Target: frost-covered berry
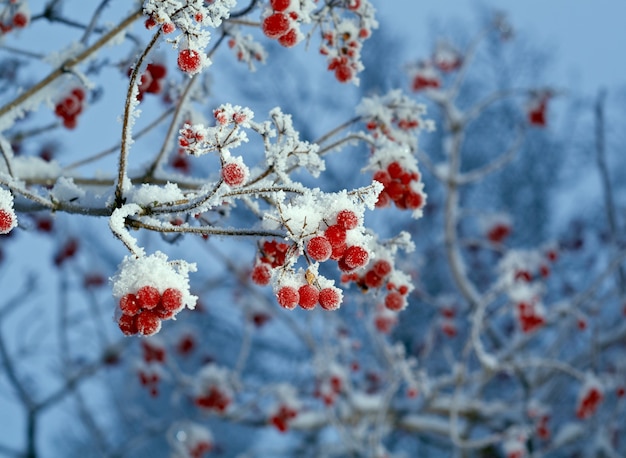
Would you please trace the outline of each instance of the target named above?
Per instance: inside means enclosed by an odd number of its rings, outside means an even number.
[[[5,209],[0,209],[0,234],[8,234],[15,225],[15,216],[13,212]]]
[[[278,42],[284,47],[289,48],[295,46],[298,42],[298,34],[297,29],[291,28],[283,35],[278,38]]]
[[[284,11],[290,6],[291,0],[271,0],[271,5],[273,10],[277,12],[281,12]]]
[[[161,28],[164,34],[168,34],[173,32],[176,28],[174,24],[175,23],[169,22],[162,24]]]
[[[319,291],[314,285],[305,284],[299,288],[298,292],[299,296],[299,305],[304,309],[308,310],[312,309],[317,305],[319,298]]]
[[[326,310],[335,310],[339,308],[341,303],[341,294],[338,288],[332,287],[324,288],[319,292],[319,302],[322,308]]]
[[[276,295],[278,303],[284,308],[291,310],[295,308],[299,301],[299,296],[298,292],[294,287],[288,286],[284,286],[279,289]]]
[[[169,311],[178,311],[182,306],[182,293],[178,290],[174,288],[167,288],[163,293],[161,297],[161,305],[164,310]]]
[[[306,248],[309,255],[312,259],[316,261],[323,262],[329,259],[332,253],[332,246],[330,242],[327,237],[323,236],[316,236],[309,240]]]
[[[119,304],[120,309],[125,315],[134,316],[138,314],[141,310],[141,306],[139,304],[135,295],[129,293],[121,298]]]
[[[161,319],[154,313],[150,311],[146,310],[139,314],[136,318],[137,332],[145,336],[155,335],[161,328]]]
[[[144,309],[152,309],[156,307],[161,299],[161,295],[156,287],[149,286],[143,286],[137,291],[136,296],[138,304]]]
[[[376,261],[372,267],[372,271],[377,275],[381,277],[384,277],[390,273],[392,269],[391,265],[388,261],[384,260],[380,260]]]
[[[385,305],[389,310],[396,311],[400,311],[405,307],[406,303],[406,299],[399,292],[395,291],[390,291],[385,298]]]
[[[192,75],[197,73],[201,70],[203,62],[203,55],[199,51],[191,49],[184,49],[179,52],[177,60],[178,67],[183,71],[187,73]]]
[[[251,276],[252,280],[255,284],[263,286],[269,284],[271,277],[271,272],[269,267],[264,263],[260,263],[255,266],[252,271]]]
[[[276,39],[287,33],[290,27],[290,21],[287,15],[281,12],[277,12],[265,18],[262,25],[262,28],[265,35],[270,38]]]
[[[358,245],[354,245],[347,248],[342,258],[345,264],[351,269],[355,269],[363,266],[367,264],[369,257],[368,251]]]
[[[325,235],[332,247],[337,247],[341,246],[345,244],[346,238],[346,230],[342,226],[338,225],[333,225],[326,228]]]
[[[349,210],[341,210],[337,215],[337,225],[341,227],[346,230],[350,230],[357,227],[359,221],[357,215],[353,211]]]
[[[247,168],[242,164],[238,162],[227,162],[222,168],[222,177],[225,183],[230,186],[235,187],[243,185],[248,177],[249,172]]]
[[[12,21],[13,25],[17,28],[23,28],[27,26],[29,21],[29,19],[28,15],[23,12],[18,12],[13,16]]]
[[[127,336],[138,334],[138,330],[136,321],[136,317],[123,314],[120,317],[118,321],[118,325],[123,334]]]

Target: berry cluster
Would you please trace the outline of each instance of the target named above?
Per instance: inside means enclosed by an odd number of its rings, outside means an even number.
[[[438,43],[433,54],[432,59],[433,64],[441,71],[446,73],[454,71],[459,69],[463,62],[463,58],[460,52],[449,43],[443,41]]]
[[[532,332],[545,324],[545,318],[543,309],[540,304],[529,301],[527,302],[519,302],[516,306],[516,313],[518,321],[523,332],[526,333]]]
[[[311,284],[306,283],[298,287],[294,286],[281,286],[276,293],[276,297],[279,305],[289,310],[295,309],[297,305],[306,310],[311,310],[318,304],[325,310],[337,310],[341,304],[342,298],[341,290],[333,286],[321,288]]]
[[[161,379],[160,368],[153,365],[141,365],[138,370],[138,375],[140,384],[148,390],[150,396],[155,397],[159,395],[158,385]]]
[[[292,0],[270,0],[271,14],[264,18],[262,25],[263,34],[272,39],[276,39],[282,46],[289,47],[295,46],[302,38],[298,28],[297,23],[299,16],[292,6]]]
[[[258,43],[254,41],[250,35],[243,36],[234,33],[228,42],[228,47],[234,51],[238,60],[247,63],[251,70],[255,70],[254,61],[264,63],[266,59],[266,54],[262,46]]]
[[[152,63],[147,65],[145,72],[141,75],[140,83],[138,89],[137,100],[142,101],[145,93],[159,94],[162,90],[162,81],[165,77],[167,73],[167,68],[162,63]],[[129,70],[128,74],[131,74],[132,70]]]
[[[0,14],[0,35],[8,33],[12,30],[25,28],[30,23],[30,13],[25,2],[19,2],[15,0],[12,0]]]
[[[270,283],[272,273],[272,269],[282,266],[285,264],[289,250],[289,245],[283,242],[278,242],[274,240],[269,241],[264,241],[260,251],[260,255],[252,271],[251,276],[253,282],[258,285],[264,286]]]
[[[597,381],[593,380],[594,381],[587,381],[582,388],[578,403],[576,410],[576,417],[582,420],[590,418],[597,410],[604,397],[602,389],[600,385]]]
[[[420,174],[416,171],[406,170],[398,161],[393,161],[387,165],[386,169],[380,169],[374,173],[373,179],[383,184],[384,188],[379,195],[376,207],[386,207],[392,202],[400,209],[420,210],[424,207],[426,199],[423,190],[423,185],[420,180]]]
[[[123,296],[118,303],[122,314],[118,320],[118,324],[122,332],[126,335],[131,335],[140,334],[146,336],[157,334],[161,327],[161,321],[171,319],[183,308],[182,297],[182,293],[178,290],[174,288],[167,288],[162,293],[155,287],[146,285],[142,287],[135,293],[129,293]]]
[[[85,98],[85,91],[79,87],[73,89],[58,102],[55,107],[55,113],[58,117],[62,118],[64,127],[70,129],[74,129],[77,124],[77,116],[83,111]]]
[[[335,365],[333,365],[329,374],[320,380],[318,380],[314,395],[316,397],[321,399],[327,407],[333,405],[337,397],[342,391],[344,389],[345,381],[345,375],[341,368]]]
[[[437,72],[431,64],[421,62],[413,73],[411,86],[412,90],[416,92],[428,89],[438,89],[441,85],[440,77]]]
[[[270,423],[280,431],[284,433],[288,430],[289,422],[295,418],[298,414],[298,410],[291,406],[287,405],[280,405],[270,417]]]
[[[164,345],[160,341],[154,340],[155,338],[149,340],[147,339],[142,341],[143,361],[146,363],[164,363],[166,356],[166,351]]]
[[[67,240],[60,248],[55,254],[53,260],[54,264],[58,267],[64,264],[68,260],[74,257],[78,250],[79,246],[78,239],[72,237]]]
[[[210,386],[205,392],[195,398],[194,402],[197,407],[209,410],[214,410],[219,413],[224,413],[230,404],[231,402],[231,397],[224,391],[217,386]]]

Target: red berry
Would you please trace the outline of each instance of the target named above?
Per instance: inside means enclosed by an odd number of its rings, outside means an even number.
[[[287,309],[291,310],[295,308],[299,301],[299,296],[298,292],[295,288],[290,286],[286,286],[279,289],[276,295],[278,303],[283,307]]]
[[[309,240],[306,248],[308,253],[310,257],[316,261],[323,262],[329,259],[332,253],[332,247],[330,242],[327,237],[323,236],[316,236]]]
[[[290,26],[290,22],[286,14],[280,13],[275,13],[269,16],[264,19],[262,27],[264,34],[270,38],[278,38],[287,33]]]
[[[150,286],[142,286],[138,291],[136,295],[137,301],[142,308],[147,309],[152,309],[156,307],[160,302],[161,296],[157,288]]]
[[[390,310],[395,311],[399,311],[403,309],[406,303],[405,298],[399,293],[395,291],[390,291],[385,298],[385,306]]]
[[[346,64],[338,65],[335,69],[335,75],[336,79],[340,82],[343,83],[347,82],[351,80],[353,76],[353,72],[351,68]]]
[[[280,12],[284,11],[290,6],[291,0],[271,0],[271,5],[274,11]]]
[[[409,191],[405,196],[405,203],[407,208],[413,210],[419,209],[423,206],[424,202],[423,196],[419,193]]]
[[[6,234],[10,232],[14,225],[14,217],[12,213],[4,209],[0,209],[0,234]]]
[[[288,30],[288,32],[278,38],[278,42],[283,46],[289,48],[295,46],[298,42],[298,34],[296,29],[292,28]]]
[[[164,23],[161,27],[162,30],[164,34],[168,34],[173,32],[175,29],[176,28],[174,24],[170,22],[166,23]]]
[[[347,248],[347,244],[343,244],[332,248],[331,259],[336,260],[341,260]],[[350,270],[352,269],[348,269],[346,270]]]
[[[118,325],[123,334],[127,336],[133,335],[138,333],[138,330],[136,321],[136,317],[122,314],[118,321]]]
[[[182,306],[182,293],[178,289],[172,288],[167,288],[163,293],[161,297],[161,304],[163,309],[167,311],[178,311]]]
[[[13,25],[17,28],[22,28],[26,27],[29,21],[29,18],[25,13],[21,12],[17,12],[14,16],[12,20]]]
[[[364,278],[364,282],[367,287],[370,288],[379,288],[382,286],[384,279],[380,276],[376,274],[374,270],[369,270],[366,274]]]
[[[252,280],[255,284],[263,286],[269,284],[271,277],[271,272],[269,267],[266,264],[262,263],[256,265],[253,269],[251,276]]]
[[[402,167],[398,162],[394,161],[389,164],[387,168],[389,174],[391,178],[400,178],[402,175],[404,171]]]
[[[377,181],[381,183],[385,186],[386,186],[391,182],[391,178],[388,172],[384,170],[379,170],[373,174],[373,180]]]
[[[165,77],[167,73],[167,69],[163,64],[157,63],[152,63],[147,66],[147,71],[149,71],[153,78],[156,79],[161,79]]]
[[[123,296],[120,300],[119,305],[120,309],[125,315],[134,316],[140,312],[141,308],[137,300],[135,295],[130,293]]]
[[[363,266],[367,264],[369,257],[369,253],[363,248],[357,245],[354,245],[347,248],[342,259],[343,259],[346,265],[351,269],[355,269]]]
[[[325,235],[328,240],[333,248],[335,247],[339,247],[345,244],[346,238],[346,230],[339,225],[333,225],[326,228]]]
[[[357,227],[359,222],[357,215],[353,211],[349,210],[341,210],[337,215],[337,225],[344,228],[345,230],[349,230],[353,229]]]
[[[372,267],[373,272],[377,275],[381,277],[384,277],[390,273],[392,269],[391,265],[388,261],[384,260],[380,260],[376,261]]]
[[[231,186],[235,187],[240,186],[244,183],[247,178],[246,170],[242,166],[242,165],[236,162],[229,162],[223,166],[222,171],[222,177],[225,183]]]
[[[190,74],[194,74],[199,72],[202,66],[203,58],[202,54],[196,50],[188,49],[184,49],[179,52],[177,61],[178,67],[183,71]]]
[[[510,235],[511,229],[509,225],[501,223],[497,223],[488,230],[487,236],[488,240],[494,243],[501,243],[504,239]]]
[[[146,29],[150,30],[156,26],[157,24],[157,22],[152,16],[147,19],[146,20],[144,24],[146,28]]]
[[[317,305],[319,298],[319,292],[317,288],[312,285],[306,284],[299,288],[298,292],[299,296],[299,305],[304,309],[308,310],[312,309]]]
[[[137,331],[144,336],[148,336],[156,334],[161,328],[161,321],[159,317],[154,313],[150,311],[144,311],[136,317]]]
[[[323,288],[319,293],[319,302],[322,308],[329,310],[335,310],[339,308],[341,301],[341,297],[339,292],[337,288],[333,287]]]

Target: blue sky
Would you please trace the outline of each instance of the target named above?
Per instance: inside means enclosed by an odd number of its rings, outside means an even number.
[[[471,1],[461,0],[394,0],[390,2],[373,1],[379,10],[380,17],[392,21],[400,36],[410,35],[414,48],[415,58],[425,54],[432,39],[429,25],[434,21],[444,22],[448,20],[467,21],[467,26],[476,25],[477,11],[481,8],[491,8],[506,12],[510,21],[521,36],[530,38],[532,44],[554,52],[556,62],[554,79],[561,84],[580,86],[584,91],[595,93],[598,87],[605,86],[612,90],[624,84],[626,72],[626,65],[623,58],[626,41],[626,28],[623,21],[626,16],[626,3],[622,0],[541,0],[508,1],[484,0]]]

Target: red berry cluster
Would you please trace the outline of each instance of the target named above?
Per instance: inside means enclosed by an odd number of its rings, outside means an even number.
[[[192,447],[187,450],[190,458],[202,458],[203,455],[210,452],[213,448],[213,444],[209,441],[204,440],[198,442]]]
[[[147,93],[157,94],[161,92],[162,88],[162,81],[165,77],[167,73],[167,68],[162,63],[152,63],[147,65],[145,72],[141,75],[140,83],[138,89],[137,100],[143,100],[144,94]],[[128,74],[131,74],[132,70],[129,70]]]
[[[165,349],[163,346],[152,341],[144,340],[142,343],[143,358],[144,362],[149,363],[165,363],[166,353]]]
[[[405,170],[399,162],[393,161],[384,169],[379,170],[374,173],[373,179],[383,184],[384,188],[378,196],[377,207],[386,207],[393,201],[397,208],[415,210],[421,209],[425,204],[425,197],[423,192],[416,190],[414,184],[418,184],[420,179],[420,173]]]
[[[377,330],[382,333],[386,334],[390,333],[397,323],[398,321],[398,315],[392,312],[381,304],[377,308],[377,310],[374,316],[374,325]]]
[[[120,299],[119,306],[122,313],[118,321],[119,327],[126,336],[138,334],[146,336],[157,334],[161,327],[161,321],[173,318],[183,307],[182,300],[182,294],[178,289],[172,288],[168,288],[161,294],[158,289],[152,286],[142,286],[135,294],[131,293],[126,294]]]
[[[297,288],[293,286],[283,286],[278,289],[276,295],[279,305],[289,310],[293,310],[297,305],[306,310],[311,310],[318,304],[326,310],[334,310],[338,309],[341,303],[342,297],[340,290],[332,286],[319,289],[318,287],[307,283]]]
[[[281,432],[286,432],[288,429],[288,423],[296,417],[298,413],[298,411],[292,407],[284,405],[281,405],[277,410],[270,418],[270,423],[275,427]]]
[[[12,9],[10,10],[8,9],[4,11],[3,17],[4,21],[0,21],[0,35],[8,33],[14,29],[20,29],[24,28],[28,25],[30,21],[30,16],[27,10],[16,9],[15,7],[7,7]]]
[[[148,366],[142,366],[138,371],[138,375],[140,383],[142,386],[149,390],[149,392],[152,397],[156,397],[159,395],[158,386],[160,380],[160,376],[158,371],[153,369]]]
[[[545,324],[545,318],[537,309],[535,305],[529,302],[521,302],[517,304],[517,318],[523,332],[526,333],[532,332]]]
[[[224,413],[232,401],[230,396],[226,392],[215,385],[212,385],[207,388],[204,393],[196,397],[194,401],[196,406],[209,410],[214,410],[219,413]]]
[[[441,85],[440,77],[437,71],[433,68],[432,64],[425,62],[421,62],[413,73],[411,87],[414,92],[429,89],[438,89]]]
[[[262,25],[262,29],[265,35],[272,39],[277,39],[280,44],[286,47],[294,47],[299,41],[298,31],[294,24],[298,19],[298,14],[294,11],[289,12],[287,11],[291,5],[291,0],[271,0],[271,5],[273,13],[264,19]]]
[[[588,386],[579,401],[576,411],[576,417],[583,420],[591,417],[597,410],[604,397],[604,396],[600,388],[596,386]]]
[[[180,51],[177,60],[177,64],[180,70],[191,75],[199,73],[202,67],[204,60],[204,56],[200,51],[192,49],[187,48]]]
[[[260,251],[260,255],[255,266],[252,271],[251,277],[253,282],[263,286],[269,284],[271,277],[271,269],[279,267],[285,264],[289,249],[289,245],[283,242],[278,242],[274,240],[269,241],[265,241],[262,246]]]
[[[85,91],[81,88],[74,88],[57,103],[55,107],[55,113],[58,117],[62,118],[64,127],[70,129],[74,129],[77,124],[77,116],[83,111],[83,103],[85,99]]]
[[[443,72],[451,72],[459,69],[463,62],[462,55],[448,43],[442,42],[436,47],[432,60],[434,65]]]
[[[332,374],[319,382],[314,393],[314,396],[321,399],[327,407],[334,404],[336,398],[342,391],[344,383],[343,378],[338,374]]]

